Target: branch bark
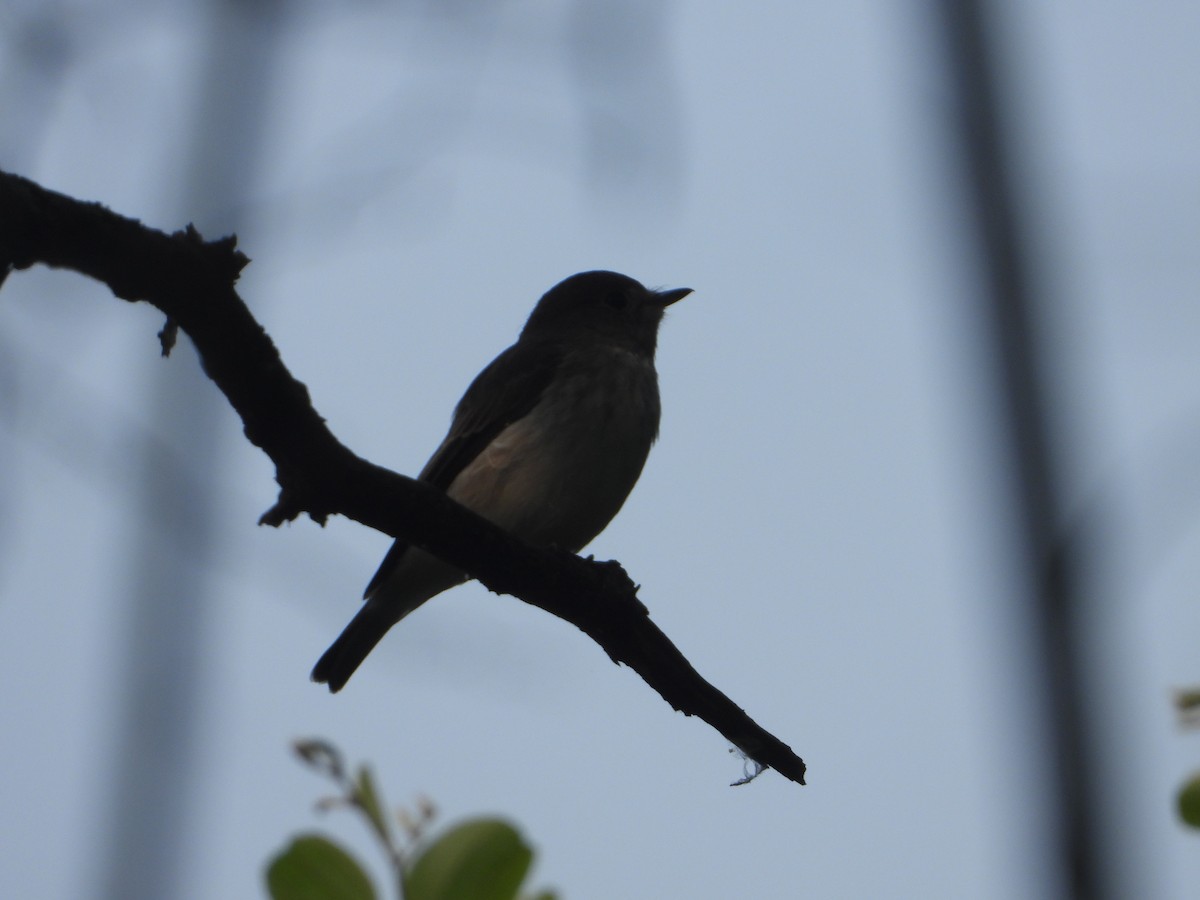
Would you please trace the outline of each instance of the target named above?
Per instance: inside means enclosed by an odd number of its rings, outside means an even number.
[[[633,582],[618,563],[587,560],[562,551],[529,547],[433,488],[363,460],[337,440],[313,408],[307,390],[285,367],[276,348],[233,288],[248,259],[237,250],[234,236],[207,243],[191,226],[170,236],[104,208],[47,190],[26,179],[0,171],[0,285],[9,271],[39,264],[72,270],[106,284],[119,299],[152,304],[168,317],[161,339],[166,354],[176,328],[187,334],[196,347],[204,369],[241,417],[246,437],[275,462],[279,499],[259,522],[275,526],[305,513],[320,523],[336,513],[426,549],[466,571],[495,593],[510,594],[573,624],[598,643],[614,662],[627,664],[677,710],[708,722],[760,767],[773,768],[790,780],[804,785],[804,761],[701,676],[659,628],[653,624]]]

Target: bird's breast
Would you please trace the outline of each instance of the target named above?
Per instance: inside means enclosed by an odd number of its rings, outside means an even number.
[[[450,496],[528,541],[539,544],[554,544],[576,552],[593,539],[617,513],[638,479],[658,430],[660,409],[656,375],[651,361],[626,350],[569,354],[537,405],[524,417],[505,428],[450,485]]]

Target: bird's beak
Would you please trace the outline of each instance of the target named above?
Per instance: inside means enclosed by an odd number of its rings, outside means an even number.
[[[656,295],[659,301],[664,308],[682,299],[694,291],[690,288],[680,288],[668,290],[657,291]]]

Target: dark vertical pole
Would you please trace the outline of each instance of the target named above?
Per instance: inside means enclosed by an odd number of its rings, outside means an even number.
[[[137,534],[131,548],[132,569],[116,767],[101,895],[110,900],[155,900],[180,896],[199,749],[207,743],[197,724],[210,593],[213,533],[210,500],[219,473],[217,462],[224,404],[195,365],[185,359],[153,360],[151,403],[155,422],[169,443],[182,448],[177,454],[149,444],[144,449],[144,480],[137,502]],[[182,175],[183,192],[170,190],[170,202],[183,204],[183,220],[193,221],[207,238],[237,230],[259,156],[261,126],[281,24],[282,0],[211,0],[204,12],[208,18],[202,83]],[[187,355],[182,345],[174,355]]]
[[[984,318],[1001,367],[999,382],[1001,414],[1006,425],[1018,494],[1017,509],[1025,564],[1030,577],[1029,611],[1038,642],[1036,649],[1041,666],[1036,682],[1043,689],[1036,698],[1052,748],[1053,797],[1048,798],[1069,896],[1082,900],[1106,896],[1096,838],[1099,789],[1095,776],[1095,761],[1088,751],[1080,622],[1085,610],[1080,581],[1080,535],[1065,532],[1061,483],[1057,477],[1046,371],[1037,332],[1038,286],[1030,275],[1030,254],[1016,214],[1018,196],[999,89],[999,55],[989,36],[983,0],[939,0],[934,6],[942,22],[954,127],[963,159],[967,199],[980,251],[983,281]]]

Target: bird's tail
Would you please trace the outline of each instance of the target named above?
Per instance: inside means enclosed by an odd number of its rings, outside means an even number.
[[[310,676],[314,682],[327,684],[332,692],[338,692],[391,627],[432,597],[466,579],[465,574],[437,558],[415,548],[408,548],[401,561],[387,570],[382,578],[378,574],[368,588],[364,605],[317,663]],[[388,567],[391,553],[383,566]]]
[[[327,684],[331,692],[338,692],[397,620],[379,605],[368,601],[349,623],[341,634],[316,663],[311,674],[312,681]]]

